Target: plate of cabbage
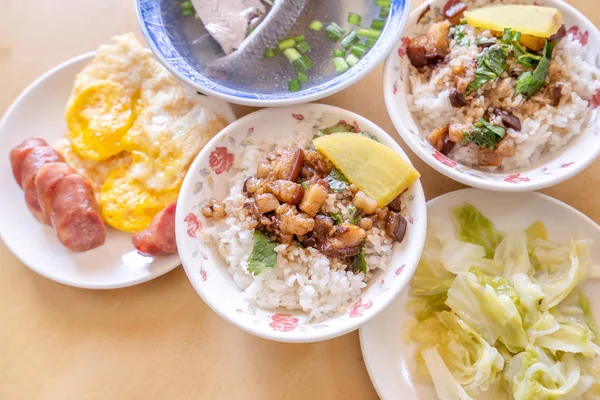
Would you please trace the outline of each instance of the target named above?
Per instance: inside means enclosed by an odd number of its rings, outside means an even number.
[[[554,399],[600,399],[600,338],[595,321],[600,317],[600,286],[595,278],[600,276],[600,228],[595,222],[568,205],[539,193],[503,193],[464,189],[436,198],[428,203],[428,234],[423,255],[407,290],[389,307],[360,330],[361,347],[368,371],[379,396],[384,400],[397,398],[454,400],[485,399],[549,400]]]

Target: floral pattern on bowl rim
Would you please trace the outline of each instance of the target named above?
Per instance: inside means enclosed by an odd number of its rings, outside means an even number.
[[[551,186],[572,177],[592,163],[600,154],[600,142],[597,138],[600,134],[600,91],[590,100],[590,106],[594,111],[595,115],[588,131],[575,137],[565,146],[555,153],[545,154],[533,167],[507,172],[490,172],[460,164],[441,154],[419,135],[419,129],[407,106],[406,94],[408,90],[408,61],[406,51],[410,36],[424,32],[434,19],[441,16],[443,7],[447,0],[432,0],[421,6],[412,13],[400,39],[395,49],[387,59],[384,72],[384,93],[387,109],[396,128],[404,140],[417,155],[433,168],[452,179],[468,185],[484,189],[506,191],[522,191],[539,189]],[[568,31],[576,37],[583,45],[587,45],[588,56],[600,71],[600,32],[574,8],[559,0],[467,0],[469,7],[480,6],[491,3],[498,4],[516,3],[553,6],[559,9],[563,15]]]
[[[235,173],[235,162],[228,160],[243,156],[244,148],[258,138],[260,142],[279,133],[283,125],[290,131],[313,131],[315,127],[330,125],[341,120],[352,121],[373,134],[384,144],[391,147],[407,159],[405,154],[389,135],[367,120],[346,110],[319,104],[309,104],[301,106],[262,110],[240,119],[216,136],[202,151],[192,165],[182,187],[177,210],[176,225],[178,247],[184,268],[195,289],[210,307],[227,320],[248,332],[267,339],[292,342],[312,342],[336,337],[356,329],[390,303],[408,282],[415,270],[424,244],[426,225],[426,208],[424,194],[419,180],[407,190],[407,217],[410,223],[405,241],[395,246],[389,267],[384,271],[378,271],[361,294],[348,308],[344,314],[332,317],[317,323],[307,322],[307,314],[297,310],[288,310],[284,308],[265,310],[243,299],[217,249],[204,243],[199,234],[203,224],[200,209],[211,197],[222,198],[229,192],[228,178]]]

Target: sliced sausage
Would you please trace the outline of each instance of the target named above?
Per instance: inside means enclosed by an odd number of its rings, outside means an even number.
[[[18,184],[22,187],[21,182],[21,170],[23,162],[28,153],[35,148],[40,147],[47,147],[48,145],[46,141],[40,138],[31,138],[25,140],[20,144],[11,150],[10,155],[10,159],[13,173],[14,177]]]
[[[26,204],[33,215],[40,223],[49,224],[49,220],[45,218],[40,205],[35,184],[35,178],[40,168],[45,165],[51,163],[64,161],[62,155],[52,148],[47,147],[38,147],[30,150],[23,160],[21,167],[21,184],[25,194]]]
[[[46,164],[40,168],[34,180],[34,184],[37,194],[37,199],[41,208],[42,213],[45,220],[50,221],[52,205],[52,201],[57,184],[63,177],[77,172],[66,163],[60,162]]]
[[[93,190],[88,180],[80,174],[71,174],[61,178],[55,187],[54,194],[51,204],[51,221],[60,242],[68,249],[75,252],[87,251],[103,244],[105,240],[105,228]]]
[[[168,205],[154,217],[149,227],[142,231],[133,235],[132,240],[134,247],[142,254],[150,256],[156,256],[177,253],[177,248],[175,236],[175,222],[176,202],[173,202]]]

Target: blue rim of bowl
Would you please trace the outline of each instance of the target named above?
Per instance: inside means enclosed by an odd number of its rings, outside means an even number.
[[[237,104],[250,105],[276,106],[298,104],[312,101],[325,97],[341,90],[351,85],[369,72],[382,62],[396,44],[408,19],[412,0],[392,0],[388,21],[382,35],[375,45],[357,65],[346,72],[317,86],[296,92],[285,92],[273,94],[265,94],[235,90],[210,79],[197,72],[177,51],[168,35],[162,18],[159,0],[136,0],[136,12],[142,35],[154,54],[168,70],[181,80],[205,94],[220,97]]]

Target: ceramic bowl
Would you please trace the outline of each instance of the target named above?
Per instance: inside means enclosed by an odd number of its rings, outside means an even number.
[[[435,17],[439,16],[446,0],[428,1],[412,13],[397,45],[386,61],[384,72],[384,96],[389,115],[402,138],[417,155],[434,169],[452,179],[467,185],[484,189],[500,191],[522,191],[535,190],[555,185],[578,174],[593,162],[600,154],[600,117],[596,115],[591,127],[571,140],[568,144],[556,152],[544,155],[530,167],[505,173],[501,172],[487,172],[477,168],[459,164],[438,152],[424,139],[421,131],[409,110],[407,102],[408,84],[408,67],[410,62],[406,56],[406,46],[408,38],[425,31]],[[558,8],[563,16],[566,27],[582,44],[586,44],[587,57],[600,69],[600,32],[588,19],[566,2],[558,0],[536,0],[535,4]],[[477,0],[468,0],[469,7],[477,7],[491,3],[513,3],[534,4],[529,0],[508,1]],[[600,90],[589,106],[595,108],[600,104]]]
[[[181,13],[180,0],[137,0],[137,15],[140,28],[148,45],[160,61],[179,79],[202,93],[222,98],[232,103],[263,107],[299,104],[317,100],[336,93],[358,81],[383,61],[397,41],[411,9],[411,0],[393,0],[386,25],[378,41],[360,62],[341,75],[335,74],[331,61],[331,50],[336,44],[324,38],[323,32],[316,32],[306,29],[299,31],[306,35],[307,41],[315,47],[308,55],[315,61],[315,66],[310,72],[310,79],[299,92],[289,92],[288,87],[289,74],[295,75],[285,58],[277,57],[270,60],[272,68],[267,71],[263,69],[253,70],[249,80],[245,80],[237,73],[228,78],[207,75],[206,64],[222,55],[218,46],[206,33],[201,21],[184,17]],[[349,2],[345,0],[329,0],[325,3],[313,2],[299,22],[305,27],[313,17],[326,23],[332,19],[347,27],[352,26],[345,22],[348,11],[361,12],[365,20],[378,17],[379,9],[373,2]],[[327,47],[327,51],[314,55],[316,42],[322,48]]]
[[[351,112],[335,107],[317,104],[309,104],[301,106],[261,110],[240,119],[223,130],[202,150],[192,165],[183,183],[178,202],[176,217],[176,237],[181,261],[192,284],[204,301],[223,318],[247,332],[266,339],[287,342],[313,342],[333,338],[354,330],[384,309],[406,285],[414,272],[423,248],[426,230],[426,208],[424,194],[419,180],[406,192],[408,229],[405,239],[394,247],[391,260],[385,271],[379,269],[359,297],[352,302],[344,313],[316,323],[307,322],[307,313],[296,310],[280,309],[262,309],[245,300],[242,293],[227,270],[227,265],[214,246],[206,244],[201,238],[202,227],[209,222],[201,218],[200,209],[211,198],[223,199],[229,192],[231,178],[249,143],[275,142],[281,135],[313,132],[315,127],[332,125],[340,120],[353,121],[363,130],[375,135],[379,141],[392,149],[408,161],[407,156],[390,136],[375,124]]]

